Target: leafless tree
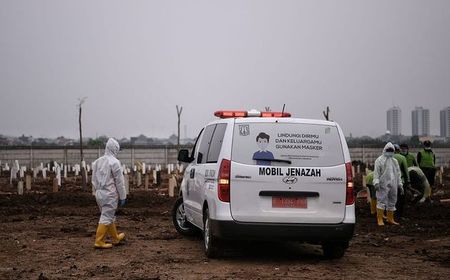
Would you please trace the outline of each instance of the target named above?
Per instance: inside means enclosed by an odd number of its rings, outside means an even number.
[[[81,119],[82,113],[82,106],[87,98],[88,97],[84,97],[82,98],[78,98],[78,104],[77,106],[79,110],[79,124],[80,144],[80,151],[81,165],[82,185],[83,189],[87,188],[86,187],[87,181],[86,171],[83,163],[84,163],[83,145],[82,140],[82,117]]]
[[[323,114],[326,120],[328,121],[329,120],[329,116],[330,110],[328,105],[326,108],[326,111],[323,111]]]
[[[178,127],[177,144],[177,149],[179,153],[180,147],[180,122],[182,110],[183,109],[182,106],[178,107],[180,106],[176,105],[178,120]]]

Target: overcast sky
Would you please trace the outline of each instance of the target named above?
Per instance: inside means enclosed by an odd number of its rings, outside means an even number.
[[[35,137],[78,136],[77,98],[87,96],[83,109],[84,134],[91,137],[106,135],[120,138],[144,134],[148,136],[165,137],[177,131],[176,104],[182,105],[182,136],[194,137],[203,125],[214,119],[213,112],[222,109],[262,109],[269,105],[275,112],[283,106],[296,117],[323,118],[322,112],[328,104],[331,109],[331,118],[341,124],[345,134],[378,136],[386,131],[386,110],[394,104],[402,108],[402,134],[411,134],[411,111],[416,105],[430,109],[432,134],[439,134],[439,111],[450,105],[450,1],[209,1],[10,1],[0,0],[0,135],[31,135]]]

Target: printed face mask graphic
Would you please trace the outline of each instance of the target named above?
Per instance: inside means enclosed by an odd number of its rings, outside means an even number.
[[[261,151],[265,151],[267,149],[268,143],[267,139],[259,138],[257,144]]]

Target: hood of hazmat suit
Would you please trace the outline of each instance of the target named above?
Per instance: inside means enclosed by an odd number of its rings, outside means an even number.
[[[383,150],[383,154],[375,160],[374,178],[374,182],[373,180],[374,185],[380,184],[381,186],[385,186],[389,185],[394,186],[402,186],[401,173],[398,162],[393,157],[393,152],[390,152],[390,150],[394,151],[395,149],[393,144],[389,142],[385,146]]]
[[[123,175],[120,161],[116,158],[120,149],[119,143],[111,137],[107,142],[104,156],[101,157],[94,161],[92,169],[92,183],[94,187],[97,202],[102,212],[99,223],[104,224],[110,224],[115,222],[115,213],[117,209],[119,199],[126,199],[126,193],[124,183],[124,177]]]

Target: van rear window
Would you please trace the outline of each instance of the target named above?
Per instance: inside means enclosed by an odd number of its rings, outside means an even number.
[[[232,153],[232,160],[236,162],[251,165],[286,165],[288,160],[292,163],[288,166],[334,166],[344,163],[344,157],[338,130],[335,126],[311,124],[293,123],[237,123],[234,129]]]

